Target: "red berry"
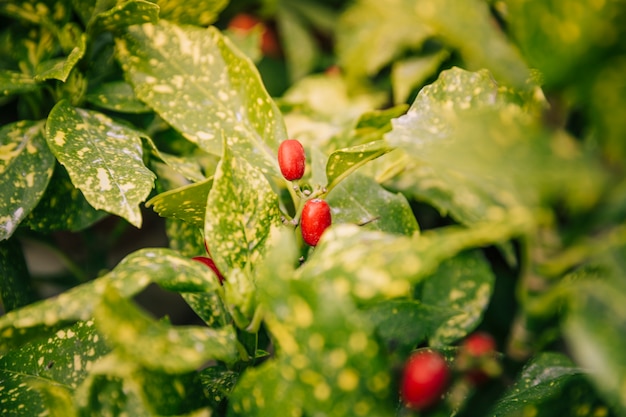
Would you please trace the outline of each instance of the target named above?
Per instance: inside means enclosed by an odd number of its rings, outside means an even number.
[[[258,25],[260,25],[261,31],[261,40],[260,47],[263,54],[272,57],[279,57],[281,54],[281,50],[275,31],[264,23],[261,19],[253,15],[245,13],[239,13],[232,18],[228,24],[228,29],[238,31],[245,34]]]
[[[200,262],[203,263],[209,267],[216,275],[218,279],[220,284],[223,284],[224,278],[222,274],[220,272],[212,259],[207,257],[201,256],[196,256],[198,257],[193,257],[192,259]]]
[[[232,18],[228,24],[228,28],[234,30],[238,30],[244,32],[249,31],[257,25],[262,23],[260,19],[252,15],[245,13],[239,13]]]
[[[302,236],[306,243],[311,246],[316,246],[323,233],[332,223],[330,208],[327,202],[318,198],[306,201],[306,202],[303,208],[301,218],[300,224]]]
[[[278,161],[281,172],[285,179],[291,181],[299,179],[304,175],[306,158],[304,149],[302,145],[298,140],[292,139],[284,140],[279,146],[278,151]]]
[[[475,357],[492,354],[496,349],[496,343],[494,339],[490,334],[482,332],[477,332],[472,334],[465,339],[462,344],[462,348],[470,355]]]
[[[415,410],[423,410],[435,404],[442,396],[447,386],[450,372],[447,364],[442,355],[437,352],[429,350],[423,350],[413,354],[405,365],[401,385],[401,396],[406,406]]]
[[[495,340],[490,334],[483,332],[477,332],[470,335],[462,342],[458,362],[464,370],[467,379],[474,385],[481,385],[490,379],[490,375],[485,371],[490,364],[489,361],[493,361],[492,356],[496,351],[496,344]]]

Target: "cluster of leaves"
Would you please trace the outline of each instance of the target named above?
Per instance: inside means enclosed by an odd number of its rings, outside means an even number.
[[[503,353],[503,375],[486,388],[451,391],[432,415],[617,415],[625,413],[626,358],[621,344],[626,325],[625,213],[626,61],[625,7],[619,2],[439,0],[254,2],[147,0],[29,0],[20,2],[0,1],[0,104],[2,111],[0,133],[0,294],[6,314],[0,317],[0,411],[1,415],[266,416],[408,415],[398,398],[398,371],[413,349],[424,345],[444,352],[453,362],[456,344],[478,327],[495,335]],[[170,248],[145,248],[130,254],[114,268],[53,298],[36,300],[21,247],[23,236],[49,236],[61,231],[83,233],[111,215],[139,228],[143,221],[142,204],[164,217]],[[149,316],[133,299],[151,283],[181,295],[202,323],[183,326]],[[333,223],[315,248],[303,244],[295,225],[303,196],[323,195],[332,208]],[[278,35],[283,55],[264,58],[259,52],[260,31],[234,35],[226,23],[241,10],[257,12]],[[296,137],[306,148],[308,165],[296,188],[282,177],[277,162],[278,143]],[[225,279],[222,286],[211,270],[191,257],[209,255]]]

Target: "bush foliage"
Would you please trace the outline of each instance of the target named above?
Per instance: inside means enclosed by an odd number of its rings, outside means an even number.
[[[4,416],[412,416],[598,416],[625,415],[626,250],[626,35],[624,2],[588,0],[356,0],[250,1],[204,0],[28,0],[0,2],[0,297],[5,312],[0,318],[0,413]],[[437,405],[422,412],[408,409],[399,398],[399,374],[412,351],[432,348],[445,356],[453,373],[445,395]],[[478,329],[494,336],[499,354],[483,364],[489,380],[480,386],[467,382],[459,354],[461,342]],[[141,229],[152,210],[167,234],[167,246],[140,247],[114,266],[105,262],[131,229]],[[154,286],[180,297],[196,318],[182,324],[147,312],[137,298]],[[315,248],[303,242],[298,223],[305,201],[321,197],[331,206],[332,222]],[[34,241],[51,246],[68,268],[54,280],[59,292],[50,297],[42,291],[50,279],[32,272],[39,260],[26,258],[24,246]],[[282,178],[277,159],[278,144],[292,137],[306,148],[305,176],[292,182]],[[246,31],[229,26],[230,20],[244,12],[261,22]],[[60,244],[66,238],[85,242],[86,262]],[[196,259],[209,256],[225,281]]]

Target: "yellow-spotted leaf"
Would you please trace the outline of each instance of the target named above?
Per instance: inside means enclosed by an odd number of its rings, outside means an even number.
[[[110,350],[106,345],[103,338],[97,333],[93,320],[79,322],[69,327],[60,330],[48,337],[40,338],[11,351],[0,358],[0,377],[3,389],[0,389],[0,413],[5,417],[41,415],[48,412],[50,407],[59,404],[54,400],[65,399],[64,406],[72,405],[71,395],[85,378],[96,361]],[[65,416],[73,415],[71,408],[64,408]],[[57,417],[62,414],[52,414]]]
[[[230,269],[243,268],[246,264],[257,261],[264,251],[272,226],[280,225],[280,214],[277,195],[259,169],[255,168],[245,160],[234,155],[226,149],[215,175],[213,185],[209,193],[206,208],[206,219],[204,227],[205,236],[209,250],[219,269],[226,275]]]
[[[46,126],[46,138],[50,148],[61,164],[65,166],[73,183],[84,195],[87,200],[94,208],[103,210],[124,218],[137,227],[141,227],[142,219],[139,204],[144,201],[152,189],[155,175],[145,167],[142,158],[143,154],[141,133],[129,127],[118,123],[101,113],[75,108],[63,100],[58,103],[50,113]]]
[[[60,34],[63,40],[72,45],[71,49],[67,57],[61,58],[55,58],[44,61],[39,64],[36,70],[35,81],[42,81],[52,79],[60,80],[66,82],[72,70],[84,55],[87,47],[87,38],[76,25],[68,24],[62,30]]]
[[[451,317],[447,317],[439,322],[431,331],[429,335],[429,346],[441,346],[450,344],[460,339],[469,333],[478,325],[489,302],[492,294],[495,281],[495,276],[487,261],[481,253],[475,252],[463,252],[441,263],[434,273],[425,278],[420,299],[425,305],[448,312]]]
[[[326,174],[328,182],[327,189],[332,189],[341,181],[362,166],[371,161],[393,150],[384,141],[380,140],[362,145],[341,149],[334,152],[330,156],[326,168]]]
[[[5,125],[0,128],[0,193],[2,197],[0,201],[0,240],[8,239],[15,231],[18,226],[35,207],[43,195],[52,176],[55,160],[47,145],[43,133],[43,122],[20,121],[15,123]]]
[[[536,207],[562,197],[573,207],[589,207],[596,201],[602,189],[604,172],[566,133],[548,131],[541,126],[536,98],[498,85],[487,71],[470,72],[456,67],[442,72],[436,82],[422,89],[406,114],[392,121],[393,129],[384,136],[388,142],[406,152],[410,162],[404,172],[393,180],[392,187],[404,191],[415,199],[426,201],[465,225],[489,219],[497,220],[504,210],[514,207]]]
[[[281,114],[266,90],[255,65],[213,26],[207,29],[189,26],[178,26],[163,20],[158,23],[131,27],[123,37],[117,39],[117,56],[133,87],[138,98],[150,106],[164,119],[187,138],[209,153],[221,155],[223,142],[238,155],[268,175],[280,175],[275,155],[279,142],[287,137]]]
[[[110,286],[105,290],[100,302],[95,308],[94,315],[97,327],[105,337],[106,340],[126,357],[148,369],[172,373],[192,372],[210,360],[234,361],[237,351],[234,327],[213,328],[202,326],[173,326],[167,323],[157,321],[142,311],[131,301],[125,298],[114,287]]]
[[[37,90],[39,86],[32,76],[19,72],[7,70],[0,70],[0,94],[3,95],[17,94]]]
[[[123,297],[131,297],[138,293],[151,283],[156,283],[167,290],[179,292],[201,293],[214,291],[220,286],[213,274],[202,264],[169,249],[143,249],[128,256],[109,273],[97,279],[73,288],[55,297],[46,299],[0,316],[0,354],[37,336],[55,331],[64,326],[80,320],[88,320],[93,317],[94,303],[101,298],[105,290],[111,285],[119,291]]]
[[[97,4],[95,11],[96,13],[91,16],[89,26],[92,31],[100,31],[105,30],[114,31],[125,28],[129,26],[150,22],[154,23],[158,20],[159,12],[159,7],[150,1],[144,0],[128,0],[115,5],[107,10],[99,10]]]
[[[156,3],[160,9],[160,18],[175,22],[182,24],[190,24],[204,26],[211,24],[216,20],[219,14],[228,4],[229,0],[157,0]]]
[[[185,186],[159,194],[146,203],[146,207],[152,207],[160,216],[179,219],[196,226],[201,230],[204,226],[205,216],[206,212],[207,198],[213,185],[213,177],[204,181]]]
[[[127,113],[148,113],[150,110],[146,105],[136,98],[131,86],[127,83],[123,81],[113,81],[96,86],[96,88],[85,95],[85,99],[91,103],[101,108],[118,112]]]

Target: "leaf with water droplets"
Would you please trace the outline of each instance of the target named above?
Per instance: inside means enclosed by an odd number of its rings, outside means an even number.
[[[0,184],[0,193],[3,197],[0,201],[0,240],[8,239],[15,231],[19,225],[33,209],[42,197],[52,176],[55,160],[45,141],[43,134],[43,122],[20,121],[15,123],[5,125],[0,128],[0,176],[3,180]]]
[[[204,150],[215,155],[221,155],[223,139],[231,150],[268,175],[280,175],[275,154],[279,143],[286,138],[286,132],[280,112],[265,88],[254,64],[214,27],[204,28],[176,25],[163,20],[155,25],[149,24],[131,27],[125,35],[117,40],[117,56],[138,97],[187,138]]]
[[[611,415],[606,405],[598,399],[597,395],[586,378],[585,371],[577,366],[567,357],[559,353],[544,352],[529,361],[524,368],[516,381],[490,411],[489,415],[509,417],[531,414],[538,417],[549,417],[559,415],[569,416],[578,414],[583,409],[587,415]],[[562,400],[567,397],[567,401]]]
[[[142,134],[134,129],[118,123],[101,113],[72,107],[67,101],[62,100],[51,110],[46,126],[46,138],[50,148],[57,158],[66,168],[75,186],[80,189],[89,203],[94,207],[123,217],[137,227],[141,226],[142,220],[139,204],[146,199],[152,188],[155,175],[145,167],[142,159],[143,153],[141,138]]]
[[[411,163],[389,186],[403,191],[416,200],[424,200],[461,223],[470,224],[487,220],[496,220],[512,207],[535,207],[558,198],[565,198],[571,206],[588,207],[597,200],[604,177],[603,169],[564,134],[545,131],[534,108],[536,99],[497,85],[487,71],[469,72],[456,67],[441,73],[437,81],[422,89],[406,114],[392,121],[393,129],[384,136],[389,144],[405,151]]]

